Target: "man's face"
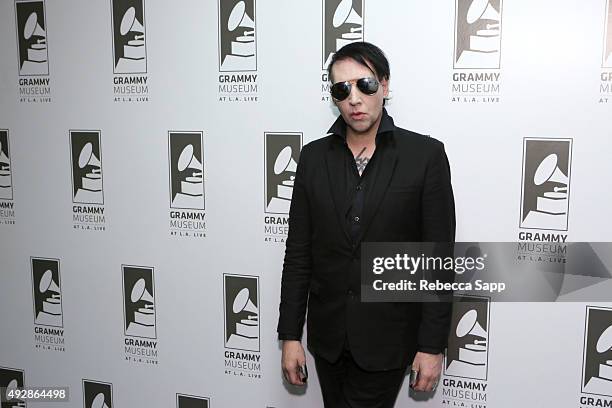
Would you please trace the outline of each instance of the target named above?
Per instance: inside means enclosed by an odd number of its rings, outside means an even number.
[[[369,132],[374,126],[378,126],[379,120],[382,114],[383,102],[384,97],[388,96],[388,80],[382,80],[376,93],[372,95],[367,95],[361,92],[355,83],[352,83],[350,95],[345,99],[341,101],[334,100],[348,126],[357,134]],[[372,69],[358,63],[352,59],[345,59],[335,62],[332,68],[332,76],[334,83],[338,82],[356,80],[366,77],[377,78]]]

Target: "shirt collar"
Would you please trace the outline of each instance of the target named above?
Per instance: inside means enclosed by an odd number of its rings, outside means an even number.
[[[376,141],[380,141],[380,136],[388,132],[393,132],[395,128],[394,122],[392,118],[387,112],[387,111],[383,106],[382,116],[376,136]],[[347,125],[342,116],[343,115],[339,115],[335,122],[331,126],[328,131],[328,135],[332,134],[335,135],[344,142],[346,142],[346,131]]]

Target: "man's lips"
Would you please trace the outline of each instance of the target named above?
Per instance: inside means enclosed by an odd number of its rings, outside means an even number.
[[[357,120],[363,119],[366,115],[365,113],[361,112],[353,112],[355,113],[351,113],[351,115],[350,115],[352,119]]]

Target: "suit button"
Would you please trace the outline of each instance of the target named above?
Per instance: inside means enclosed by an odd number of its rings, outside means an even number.
[[[360,191],[362,188],[361,184],[360,186],[359,184],[356,188],[357,191]]]
[[[357,222],[361,221],[360,220],[360,218],[361,217],[358,216],[354,217],[354,221]]]
[[[354,293],[350,288],[347,292],[351,297]]]

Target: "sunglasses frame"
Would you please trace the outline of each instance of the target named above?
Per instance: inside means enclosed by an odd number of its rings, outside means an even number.
[[[331,85],[330,89],[330,93],[333,99],[339,102],[344,100],[348,98],[352,90],[353,83],[359,91],[365,95],[370,96],[375,94],[378,90],[380,86],[380,82],[377,78],[373,77],[363,77],[361,78],[355,79],[347,81],[340,81],[335,83]],[[334,86],[339,84],[344,84],[348,86],[348,93],[344,98],[340,99],[335,97],[332,90]],[[365,92],[359,85],[359,82],[365,80],[373,80],[376,84],[376,89],[374,92],[370,93]]]

